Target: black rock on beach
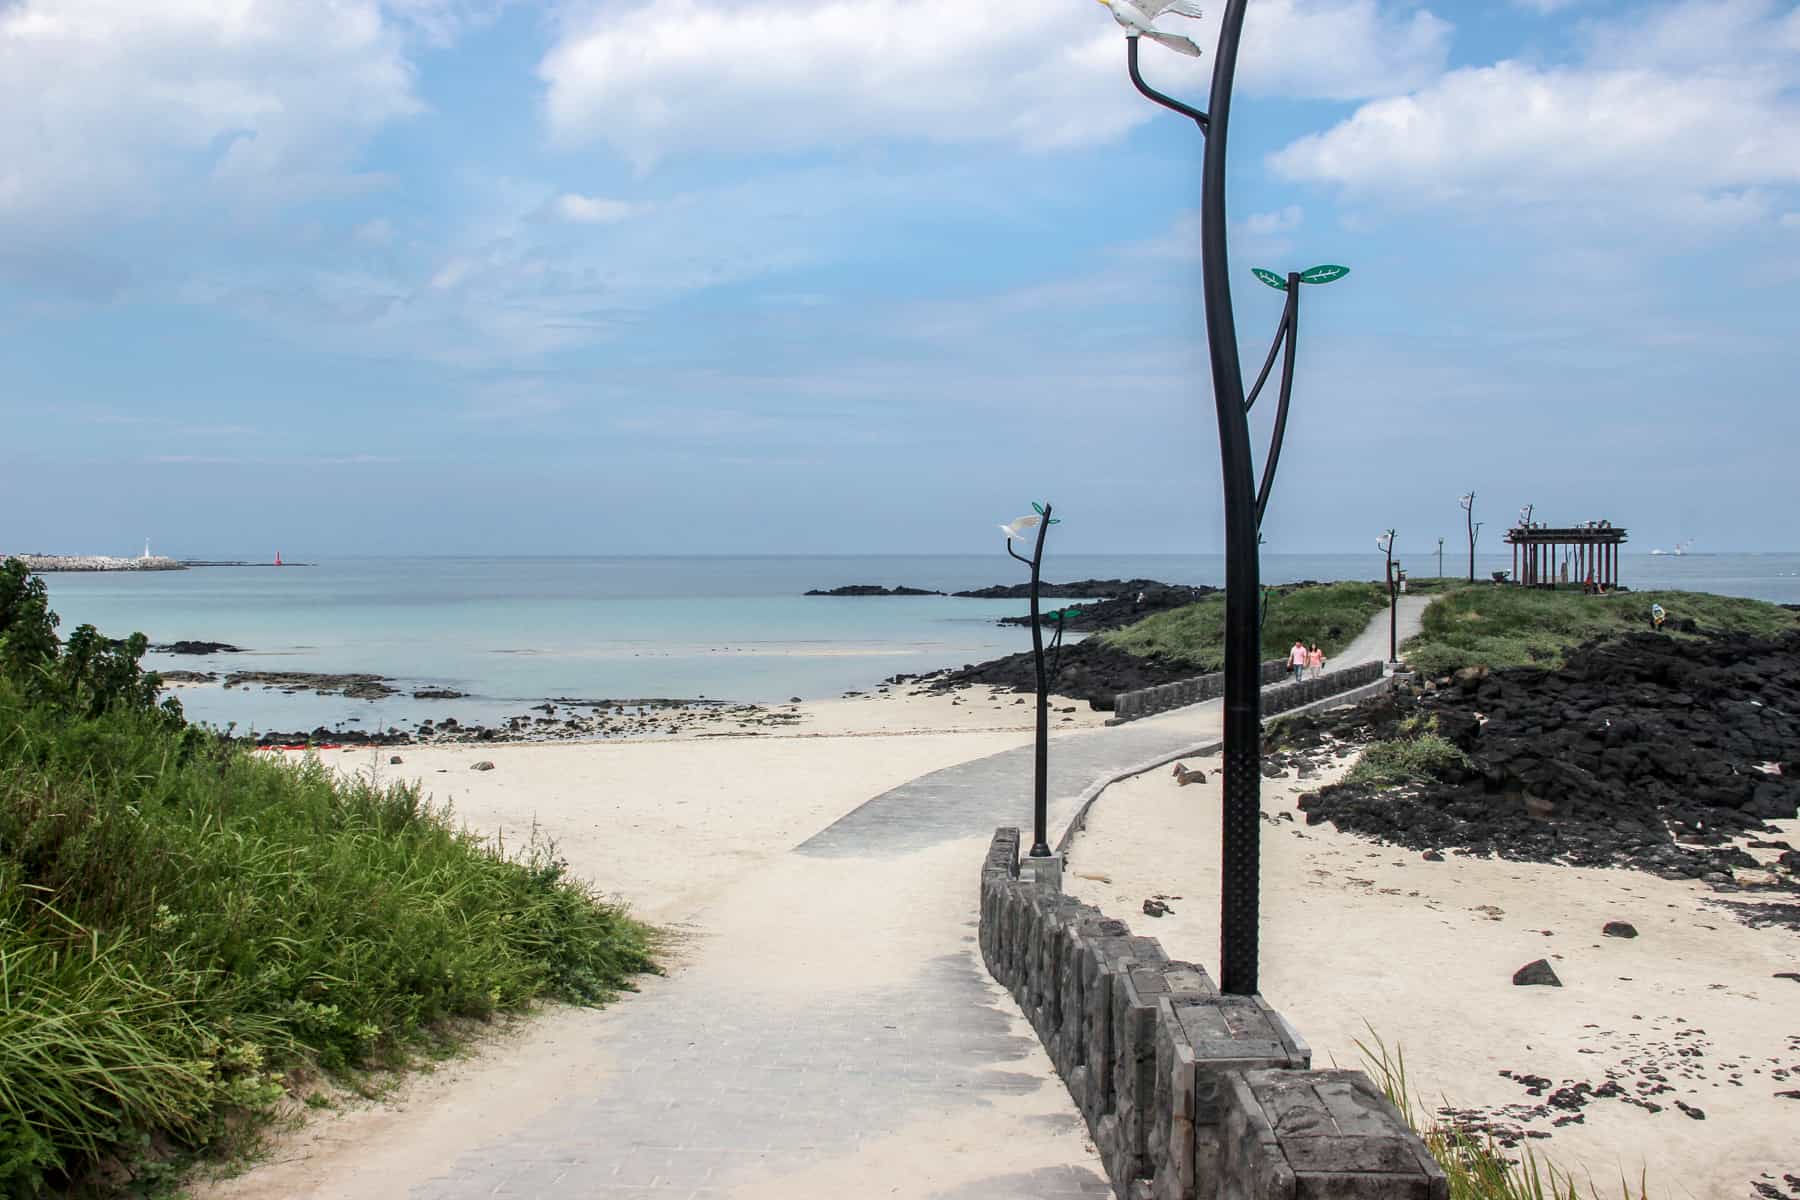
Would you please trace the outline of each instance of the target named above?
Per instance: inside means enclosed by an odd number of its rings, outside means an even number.
[[[1047,655],[1050,691],[1054,694],[1087,701],[1094,710],[1111,711],[1118,693],[1188,679],[1203,673],[1191,665],[1153,657],[1140,657],[1091,639],[1063,646]],[[933,690],[944,690],[966,685],[982,684],[1019,692],[1036,692],[1034,657],[1029,651],[921,678]]]
[[[1800,789],[1800,637],[1680,639],[1645,634],[1583,647],[1559,670],[1466,671],[1344,710],[1292,719],[1275,735],[1284,751],[1333,740],[1392,738],[1410,728],[1433,728],[1467,755],[1467,764],[1447,766],[1428,782],[1388,788],[1336,783],[1300,801],[1309,819],[1418,849],[1457,848],[1504,857],[1592,866],[1621,865],[1731,886],[1730,871],[1759,864],[1733,841],[1765,830],[1764,821],[1796,817]]]

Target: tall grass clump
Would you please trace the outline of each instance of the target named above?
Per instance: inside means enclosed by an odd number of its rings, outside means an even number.
[[[1800,629],[1800,614],[1763,601],[1683,591],[1622,592],[1601,596],[1584,594],[1578,590],[1527,589],[1503,586],[1466,586],[1441,595],[1425,610],[1421,634],[1406,644],[1404,656],[1416,670],[1435,677],[1470,665],[1497,668],[1523,666],[1560,667],[1567,652],[1590,640],[1650,630],[1651,605],[1660,603],[1669,617],[1664,629],[1671,637],[1732,633],[1772,636]]]
[[[484,1018],[543,999],[599,1004],[652,966],[650,932],[568,873],[552,846],[536,839],[512,855],[457,827],[412,786],[340,780],[311,758],[297,765],[262,760],[229,741],[183,723],[178,706],[156,702],[156,678],[137,669],[142,637],[114,643],[85,627],[61,642],[39,582],[14,561],[0,568],[0,1196],[128,1180],[150,1147],[162,1158],[231,1144],[294,1085],[314,1073],[403,1065],[414,1050],[443,1043],[451,1018]]]
[[[1345,778],[1345,782],[1383,787],[1419,782],[1426,782],[1443,777],[1452,769],[1471,765],[1468,755],[1433,729],[1415,735],[1374,742],[1365,748]]]
[[[1419,1135],[1448,1178],[1450,1200],[1600,1200],[1600,1194],[1591,1183],[1583,1190],[1572,1175],[1537,1157],[1527,1145],[1518,1161],[1511,1160],[1490,1136],[1477,1137],[1455,1124],[1428,1120],[1421,1117],[1422,1107],[1414,1098],[1407,1077],[1404,1055],[1397,1047],[1392,1049],[1371,1032],[1372,1045],[1356,1042],[1371,1075],[1411,1128]],[[1623,1200],[1647,1200],[1647,1184],[1641,1177],[1635,1189],[1621,1177],[1620,1194]]]
[[[1372,618],[1388,606],[1385,584],[1351,582],[1271,588],[1265,604],[1261,643],[1262,658],[1283,658],[1296,640],[1318,644],[1328,656],[1340,651],[1362,632]],[[1224,596],[1216,593],[1184,607],[1150,616],[1125,628],[1099,635],[1105,643],[1143,657],[1160,657],[1205,671],[1219,670],[1223,660]]]

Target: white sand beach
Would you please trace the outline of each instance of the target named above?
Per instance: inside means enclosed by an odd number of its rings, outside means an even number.
[[[1263,793],[1260,989],[1312,1045],[1316,1066],[1364,1067],[1357,1043],[1375,1034],[1403,1052],[1413,1091],[1434,1108],[1442,1103],[1536,1133],[1527,1144],[1559,1165],[1590,1176],[1603,1197],[1645,1176],[1651,1197],[1752,1197],[1751,1182],[1800,1172],[1800,982],[1774,975],[1800,970],[1800,935],[1780,928],[1750,929],[1716,901],[1754,901],[1753,893],[1717,896],[1705,885],[1623,870],[1598,870],[1447,855],[1443,862],[1305,821],[1296,799],[1345,770],[1346,762],[1330,774],[1267,781]],[[1071,849],[1067,889],[1162,943],[1169,956],[1217,967],[1219,791],[1216,759],[1189,761],[1208,772],[1209,782],[1179,787],[1166,767],[1107,789]],[[1608,1097],[1526,1118],[1565,1086],[1613,1080],[1660,1112]],[[1564,986],[1514,986],[1513,971],[1538,958],[1548,959]],[[1172,913],[1154,920],[1141,912],[1144,899],[1166,895]],[[1608,921],[1627,921],[1640,932],[1635,940],[1601,936]],[[1535,1097],[1516,1078],[1530,1075],[1549,1081]]]
[[[1032,706],[974,687],[950,696],[882,694],[804,705],[796,728],[752,735],[325,751],[320,757],[338,770],[415,781],[475,830],[517,845],[534,826],[554,840],[575,871],[673,935],[664,955],[670,972],[601,1010],[553,1008],[494,1030],[467,1056],[409,1078],[376,1103],[340,1097],[334,1110],[296,1113],[296,1128],[274,1135],[265,1159],[233,1178],[195,1184],[194,1196],[240,1200],[386,1198],[426,1184],[480,1146],[522,1147],[572,1105],[592,1102],[597,1080],[620,1079],[620,1092],[640,1097],[639,1065],[660,1068],[722,1032],[716,1020],[737,1005],[777,1010],[823,1004],[825,1013],[870,1013],[871,992],[897,1001],[897,1014],[853,1024],[851,1044],[900,1038],[886,1052],[910,1061],[911,1018],[925,1019],[933,1002],[905,1000],[922,971],[951,980],[986,1031],[960,1035],[1003,1046],[1004,1073],[969,1074],[967,1097],[950,1120],[938,1101],[896,1129],[860,1136],[835,1152],[823,1134],[835,1118],[830,1108],[782,1115],[778,1128],[821,1143],[802,1168],[756,1151],[732,1157],[733,1178],[696,1194],[744,1196],[842,1195],[877,1168],[907,1179],[892,1195],[923,1196],[1044,1169],[1080,1175],[1093,1195],[1104,1175],[1047,1059],[1000,989],[978,971],[970,923],[975,873],[986,838],[958,838],[915,853],[847,859],[807,857],[786,852],[875,795],[930,771],[1029,743]],[[730,1139],[687,1128],[671,1113],[669,1154],[691,1166]],[[716,999],[674,1046],[656,1006],[678,1008],[693,994]],[[636,1195],[621,1175],[559,1183],[560,1194]],[[1069,701],[1057,701],[1062,729],[1091,728],[1106,716]],[[636,1030],[652,1017],[657,1045],[645,1045]],[[857,1063],[839,1060],[829,1068],[833,1078]]]

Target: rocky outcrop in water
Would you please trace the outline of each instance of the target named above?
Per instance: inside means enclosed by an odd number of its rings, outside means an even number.
[[[259,686],[289,693],[312,692],[322,695],[338,695],[358,699],[380,699],[398,692],[384,676],[361,673],[333,674],[329,673],[245,671],[228,674],[224,681],[225,688]]]
[[[1062,583],[1041,582],[1040,597],[1068,599],[1113,599],[1176,586],[1149,579],[1117,580],[1086,579]],[[999,585],[952,593],[955,597],[983,599],[1028,599],[1030,594],[1029,582]]]
[[[174,642],[150,647],[153,651],[172,654],[202,656],[217,653],[243,653],[241,648],[227,643],[195,640],[179,640]]]
[[[1122,628],[1156,613],[1184,607],[1220,590],[1213,587],[1157,584],[1150,588],[1139,589],[1117,597],[1074,607],[1076,615],[1065,618],[1061,626],[1067,633],[1086,633]],[[1006,625],[1030,626],[1030,616],[1025,614],[1001,619],[1000,623]],[[1048,627],[1055,627],[1055,621],[1041,620]]]
[[[943,596],[944,592],[903,586],[890,588],[879,585],[847,585],[825,590],[815,589],[807,591],[804,595],[811,596],[844,597]]]

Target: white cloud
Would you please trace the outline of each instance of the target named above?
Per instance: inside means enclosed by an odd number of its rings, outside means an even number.
[[[566,193],[559,196],[553,201],[552,208],[556,215],[566,221],[585,224],[609,224],[624,220],[636,214],[639,210],[638,206],[619,200],[573,193]]]
[[[420,111],[400,36],[373,0],[242,0],[229,4],[192,0],[158,3],[141,0],[17,0],[0,6],[0,170],[0,216],[55,227],[94,213],[153,214],[169,197],[171,180],[185,180],[239,201],[247,196],[277,201],[367,185],[353,176],[355,155],[369,135],[386,123]]]
[[[1769,218],[1773,192],[1800,185],[1800,59],[1784,48],[1800,44],[1800,12],[1778,12],[1764,0],[1687,0],[1632,26],[1591,25],[1586,58],[1576,65],[1547,67],[1511,60],[1453,71],[1411,95],[1373,101],[1328,131],[1301,138],[1270,157],[1276,172],[1290,179],[1338,185],[1351,200],[1372,199],[1402,208],[1441,206],[1475,210],[1523,206],[1543,207],[1569,223],[1614,222],[1629,214],[1706,226]]]
[[[1298,205],[1290,204],[1279,210],[1252,214],[1242,222],[1241,232],[1252,237],[1270,237],[1295,230],[1303,223],[1303,209]]]
[[[353,230],[352,237],[356,242],[371,246],[386,246],[392,242],[394,233],[391,223],[385,219],[377,218],[361,224]]]
[[[1037,150],[1105,141],[1156,115],[1125,79],[1122,33],[1102,10],[1072,3],[973,6],[965,0],[648,0],[627,8],[608,4],[570,21],[540,65],[549,130],[565,146],[606,141],[643,169],[669,154],[698,149],[796,151],[890,138],[957,144],[999,143]],[[1442,67],[1449,27],[1428,12],[1366,0],[1263,0],[1247,22],[1239,75],[1246,89],[1349,99],[1387,94],[1422,82]],[[1203,95],[1212,53],[1194,64],[1150,47],[1144,71],[1166,88]],[[1216,24],[1171,19],[1209,48],[1216,39]]]

